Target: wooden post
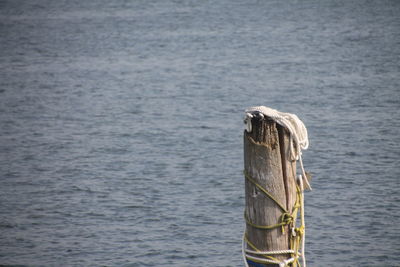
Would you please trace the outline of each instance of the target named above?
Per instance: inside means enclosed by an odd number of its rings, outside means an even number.
[[[251,119],[252,127],[252,132],[244,131],[244,170],[246,178],[245,181],[245,215],[250,223],[246,223],[246,237],[251,244],[260,251],[267,251],[286,250],[290,249],[290,238],[291,230],[288,225],[283,226],[284,232],[281,227],[276,227],[272,229],[260,229],[253,225],[264,226],[270,226],[280,223],[284,212],[282,208],[291,213],[296,200],[296,185],[295,181],[296,169],[296,162],[291,160],[289,154],[289,132],[270,118],[261,116],[255,116]],[[273,256],[280,261],[293,257],[294,255],[288,254]],[[273,200],[254,184],[256,183],[270,193],[276,201]],[[276,264],[253,264],[248,260],[249,266],[279,266]]]

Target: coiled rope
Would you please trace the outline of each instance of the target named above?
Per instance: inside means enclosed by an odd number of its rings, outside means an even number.
[[[292,263],[299,264],[298,258],[302,257],[302,266],[306,267],[305,250],[305,229],[304,206],[304,187],[303,180],[311,191],[311,188],[306,175],[302,161],[302,149],[307,149],[309,145],[307,130],[304,124],[295,114],[285,113],[263,106],[257,106],[246,110],[245,124],[247,132],[251,132],[252,128],[251,119],[255,116],[268,117],[287,129],[290,133],[289,140],[290,155],[292,160],[300,161],[301,175],[298,175],[296,183],[296,201],[291,212],[287,211],[282,204],[277,201],[275,197],[259,184],[248,174],[244,172],[244,177],[279,206],[283,212],[278,223],[271,225],[264,226],[255,224],[250,221],[245,213],[244,215],[246,224],[259,229],[268,230],[281,227],[284,233],[284,226],[291,225],[290,250],[266,251],[260,251],[247,239],[246,228],[243,235],[242,250],[242,255],[246,267],[249,266],[247,260],[258,263],[277,264],[281,267],[285,267]],[[293,255],[290,259],[280,261],[272,255],[285,255],[287,254]],[[297,214],[300,209],[300,226],[296,228],[296,222]],[[252,138],[248,136],[249,140],[256,145],[264,145],[261,143],[255,142]]]
[[[257,114],[263,117],[265,116],[270,118],[288,130],[290,134],[290,151],[291,159],[299,161],[303,177],[307,177],[306,176],[302,160],[302,150],[308,149],[309,143],[307,130],[304,124],[295,114],[280,112],[274,109],[268,107],[262,106],[258,106],[249,108],[245,112],[246,116],[245,119],[246,129],[248,133],[252,131],[251,119]],[[311,191],[311,187],[306,178],[305,181],[307,185]]]

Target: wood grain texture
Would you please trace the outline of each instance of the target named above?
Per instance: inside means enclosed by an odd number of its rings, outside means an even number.
[[[260,185],[273,195],[287,210],[291,211],[296,197],[296,190],[294,177],[296,168],[295,163],[288,160],[289,139],[287,131],[273,121],[267,118],[254,117],[252,120],[253,129],[251,133],[244,132],[244,170],[250,176]],[[274,225],[278,223],[283,212],[281,208],[261,191],[252,183],[246,179],[245,186],[245,198],[246,204],[245,211],[249,220],[253,223],[259,225]],[[289,249],[289,230],[287,225],[283,234],[281,227],[269,230],[258,229],[247,224],[246,230],[247,236],[250,242],[254,244],[258,249],[263,251],[284,250]],[[287,259],[289,255],[281,255],[275,257],[281,260]],[[277,266],[275,265],[264,265],[267,266]]]

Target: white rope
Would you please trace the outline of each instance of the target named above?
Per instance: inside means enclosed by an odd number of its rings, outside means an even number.
[[[251,120],[255,115],[260,115],[263,117],[265,116],[270,118],[288,130],[290,134],[290,154],[292,160],[299,160],[301,171],[303,176],[306,177],[301,155],[302,155],[302,150],[306,150],[309,146],[308,133],[306,128],[304,124],[295,114],[280,112],[274,109],[268,107],[262,106],[257,106],[249,108],[245,112],[246,116],[244,121],[246,125],[246,131],[251,133],[252,129]],[[311,186],[306,178],[305,181],[309,189],[312,190]]]
[[[279,261],[272,260],[256,257],[249,255],[247,255],[246,258],[250,260],[253,260],[257,262],[271,264],[278,264],[280,266],[286,266],[291,263],[296,259],[292,258],[291,258],[287,260]]]
[[[245,230],[244,233],[242,241],[242,254],[243,260],[245,264],[245,267],[249,267],[247,260],[247,259],[259,262],[270,264],[277,264],[281,267],[285,267],[289,264],[295,261],[298,257],[299,255],[296,256],[296,258],[290,258],[286,260],[280,261],[271,260],[269,259],[252,256],[247,253],[249,253],[257,255],[268,255],[289,254],[293,254],[296,252],[293,250],[287,250],[267,251],[257,252],[246,248],[245,235]]]
[[[301,173],[298,177],[298,182],[301,192],[301,226],[304,230],[301,242],[301,254],[280,262],[250,255],[248,254],[260,255],[296,254],[294,250],[265,251],[257,252],[246,248],[245,236],[246,228],[244,232],[242,244],[242,254],[245,265],[245,267],[249,267],[247,259],[265,263],[279,264],[280,267],[284,267],[296,260],[300,255],[302,259],[302,266],[306,267],[305,250],[305,232],[304,225],[305,227],[304,204],[304,187],[303,180],[311,191],[311,187],[306,176],[302,160],[302,149],[306,150],[309,145],[307,129],[304,124],[295,114],[279,112],[280,111],[263,106],[258,106],[256,107],[251,107],[245,111],[246,116],[244,121],[246,125],[246,131],[251,133],[252,129],[251,119],[256,115],[263,117],[265,116],[270,118],[288,130],[290,134],[290,155],[292,160],[298,160],[300,164]]]
[[[263,251],[257,252],[252,250],[246,249],[245,250],[246,252],[259,255],[271,255],[288,254],[292,254],[297,253],[293,250],[284,250],[268,251]]]
[[[243,260],[245,264],[245,267],[249,267],[249,266],[247,262],[245,250],[246,251],[245,245],[246,246],[245,242],[246,226],[245,227],[245,228],[243,232],[242,245],[242,254]]]
[[[290,131],[291,137],[295,139],[295,147],[293,147],[296,152],[292,151],[292,155],[294,156],[293,160],[298,160],[302,149],[305,150],[307,149],[309,145],[307,129],[303,123],[295,114],[280,112],[274,109],[268,107],[262,106],[258,106],[249,108],[245,111],[246,115],[252,118],[254,114],[261,114],[266,116],[272,119]]]
[[[305,150],[309,147],[308,135],[307,130],[304,124],[295,114],[280,112],[274,109],[268,107],[262,106],[257,106],[249,108],[245,112],[247,117],[251,118],[256,114],[261,114],[268,117],[272,119],[282,126],[289,130],[291,137],[295,141],[291,148],[291,155],[293,156],[292,160],[298,160],[302,149]]]

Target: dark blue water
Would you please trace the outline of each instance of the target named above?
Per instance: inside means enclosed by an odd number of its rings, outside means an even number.
[[[400,244],[400,196],[400,1],[280,1],[234,0],[178,1],[122,0],[106,1],[0,0],[0,265],[61,266],[243,266],[240,251],[243,225],[244,193],[242,133],[244,110],[250,106],[262,105],[297,114],[308,127],[311,146],[303,155],[306,169],[313,173],[313,191],[306,194],[307,256],[309,266],[399,266],[398,256]]]

